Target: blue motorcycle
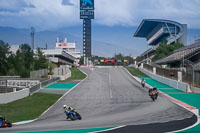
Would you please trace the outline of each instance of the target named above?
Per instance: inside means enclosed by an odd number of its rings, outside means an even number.
[[[72,120],[81,120],[81,116],[80,115],[78,112],[74,112],[73,110],[68,109],[65,113],[67,117],[67,119],[70,118]]]
[[[0,128],[5,127],[12,127],[12,123],[9,121],[4,117],[0,117]]]

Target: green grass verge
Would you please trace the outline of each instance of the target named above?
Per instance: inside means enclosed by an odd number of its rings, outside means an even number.
[[[140,70],[132,67],[126,67],[126,68],[133,76],[140,77],[149,77],[143,73],[140,71],[138,71]]]
[[[71,77],[63,81],[58,81],[61,82],[67,82],[79,80],[82,80],[87,76],[78,69],[76,68],[70,68],[71,73]]]
[[[58,100],[62,95],[54,94],[38,93],[36,93],[31,96],[6,104],[0,104],[0,115],[4,116],[9,120],[12,122],[24,121],[25,120],[30,120],[34,119],[38,117],[46,110]]]

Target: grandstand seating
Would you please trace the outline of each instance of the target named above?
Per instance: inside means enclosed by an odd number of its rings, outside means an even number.
[[[160,60],[156,61],[156,63],[160,64],[168,62],[171,62],[183,59],[184,57],[185,59],[189,58],[195,54],[195,53],[200,52],[200,42],[197,42],[193,44],[192,45],[186,46],[177,50],[175,50],[172,54],[165,58]]]

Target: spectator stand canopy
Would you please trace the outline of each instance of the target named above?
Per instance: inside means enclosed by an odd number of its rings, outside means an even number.
[[[165,40],[167,41],[167,44],[170,44],[177,41],[184,44],[185,45],[187,45],[187,25],[185,24],[181,24],[177,22],[169,20],[153,19],[144,19],[139,26],[134,35],[134,37],[137,37],[146,38],[147,42],[148,45],[152,46],[152,47],[140,55],[147,60],[149,57],[151,61],[156,49],[161,42]]]

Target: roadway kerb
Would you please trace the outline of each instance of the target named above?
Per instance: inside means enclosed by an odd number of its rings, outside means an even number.
[[[171,96],[170,96],[167,94],[159,90],[159,93],[166,97],[171,101],[179,106],[180,106],[186,109],[191,112],[197,116],[197,122],[191,126],[188,127],[180,130],[174,131],[172,132],[181,132],[192,129],[197,126],[199,125],[200,121],[199,113],[199,109],[192,106],[186,103],[174,98]],[[131,76],[138,82],[141,83],[141,79],[137,77],[132,75],[126,68],[124,68],[129,74]],[[153,88],[152,86],[147,83],[145,83],[145,86],[148,88]]]
[[[198,117],[199,117],[199,109],[192,106],[188,104],[174,98],[163,92],[159,90],[159,93],[170,99],[171,101],[180,106],[188,110],[193,113]],[[140,83],[141,83],[141,79],[132,75],[128,70],[124,68],[129,74],[130,75],[137,81]],[[145,82],[145,86],[149,88],[154,88],[152,86],[146,83]]]

